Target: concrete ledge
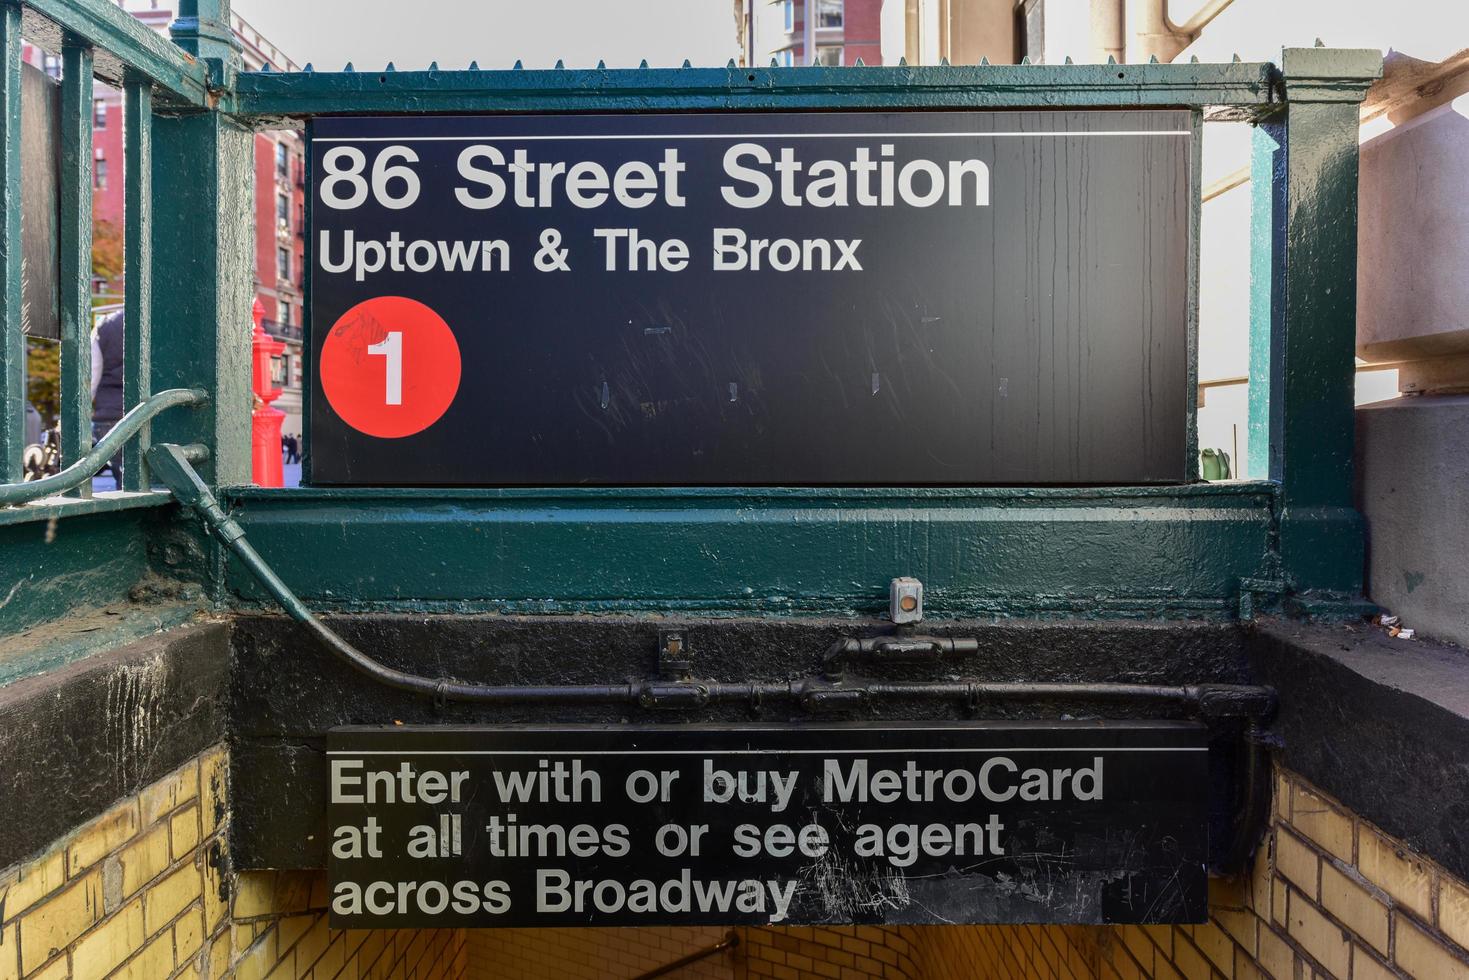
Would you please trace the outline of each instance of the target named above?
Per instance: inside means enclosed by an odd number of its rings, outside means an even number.
[[[1284,766],[1302,775],[1360,815],[1462,878],[1469,878],[1469,654],[1451,646],[1393,639],[1374,626],[1316,626],[1279,621],[1260,624],[1250,654],[1255,681],[1276,686],[1281,709],[1271,732],[1280,740],[1279,758]]]
[[[225,737],[230,658],[228,625],[214,623],[184,627],[143,639],[44,674],[0,687],[0,815],[0,869],[48,848],[58,838],[170,772]]]

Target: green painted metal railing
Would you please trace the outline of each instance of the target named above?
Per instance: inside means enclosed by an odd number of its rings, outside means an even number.
[[[94,79],[99,77],[122,88],[128,102],[125,134],[127,313],[126,404],[138,406],[148,402],[151,379],[149,314],[151,214],[151,125],[155,91],[168,106],[201,108],[210,103],[205,66],[178,45],[168,43],[114,4],[76,0],[5,0],[0,3],[0,126],[3,130],[4,154],[0,158],[0,204],[5,214],[0,229],[0,441],[0,484],[19,481],[24,444],[25,340],[20,328],[22,296],[21,192],[21,64],[25,41],[59,53],[62,61],[59,193],[60,428],[62,461],[69,473],[92,455],[90,375],[92,204],[92,127]],[[142,424],[142,436],[126,450],[125,489],[137,491],[149,487],[142,451],[146,446],[148,413]],[[84,497],[91,492],[88,481],[67,486]],[[7,490],[6,501],[20,496]]]
[[[0,506],[15,506],[75,489],[88,483],[99,470],[131,440],[136,436],[161,412],[176,406],[205,404],[209,396],[203,389],[171,389],[156,394],[127,412],[86,454],[57,473],[29,482],[0,484]]]

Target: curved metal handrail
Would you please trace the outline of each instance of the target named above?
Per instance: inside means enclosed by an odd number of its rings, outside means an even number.
[[[35,481],[5,484],[0,484],[0,506],[14,506],[61,493],[86,483],[130,439],[155,417],[168,408],[183,405],[198,406],[208,401],[208,392],[199,388],[176,388],[157,393],[127,412],[84,457],[57,473]]]

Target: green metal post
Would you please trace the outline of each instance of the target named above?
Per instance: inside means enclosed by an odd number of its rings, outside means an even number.
[[[153,212],[184,216],[184,220],[154,221],[151,236],[153,268],[167,274],[168,291],[156,290],[152,294],[153,388],[202,387],[211,393],[211,403],[197,411],[157,420],[153,428],[154,442],[202,443],[211,449],[211,461],[203,470],[216,486],[248,483],[250,475],[250,351],[253,244],[253,134],[216,112],[157,117],[152,120],[154,172],[189,175],[187,179],[155,182],[152,187]]]
[[[134,74],[129,76],[125,85],[124,153],[125,157],[125,348],[124,405],[129,408],[146,400],[151,393],[152,216],[152,85],[147,79]],[[135,491],[148,489],[150,484],[144,456],[149,446],[150,428],[146,426],[124,451],[124,489]]]
[[[91,449],[91,304],[93,57],[91,48],[68,37],[62,48],[59,202],[60,363],[61,445],[63,467],[77,461]],[[90,484],[78,488],[78,496],[89,496]]]
[[[212,88],[227,89],[233,86],[239,63],[238,54],[239,48],[230,25],[230,0],[180,0],[177,19],[170,25],[170,33],[174,41],[184,50],[209,66],[209,83]]]
[[[199,385],[212,392],[210,405],[185,417],[162,419],[153,428],[154,441],[204,444],[212,454],[203,471],[214,486],[245,484],[250,480],[250,306],[253,295],[254,204],[253,136],[245,127],[217,111],[155,116],[152,121],[152,163],[156,173],[189,175],[189,179],[151,185],[154,212],[190,216],[188,221],[154,222],[150,239],[153,269],[168,272],[168,295],[151,295],[154,389]],[[211,87],[232,87],[239,63],[239,50],[231,32],[229,0],[182,0],[170,33],[183,51],[210,64]]]
[[[18,5],[3,2],[0,6],[0,134],[4,147],[0,162],[0,483],[19,481],[22,469],[22,453],[25,445],[24,424],[26,344],[22,324],[23,281],[21,215],[21,58],[23,43],[21,35],[21,11]]]
[[[1196,108],[1192,112],[1190,145],[1189,180],[1193,191],[1190,195],[1187,270],[1187,333],[1187,382],[1183,409],[1187,417],[1185,479],[1191,482],[1199,480],[1200,468],[1197,420],[1198,416],[1199,297],[1202,211],[1203,110]]]
[[[1282,562],[1288,578],[1320,592],[1359,596],[1363,585],[1364,527],[1352,501],[1359,105],[1372,81],[1381,74],[1381,53],[1376,50],[1307,48],[1285,50],[1282,64],[1286,99],[1282,225],[1284,282],[1271,272],[1272,286],[1284,288],[1279,303],[1269,380],[1271,431],[1271,461],[1281,487],[1280,544]]]

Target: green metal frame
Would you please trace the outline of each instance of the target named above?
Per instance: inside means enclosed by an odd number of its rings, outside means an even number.
[[[92,447],[90,421],[91,91],[94,77],[123,89],[127,98],[126,251],[129,326],[124,390],[129,406],[159,405],[150,392],[173,388],[206,388],[210,407],[181,415],[163,430],[169,438],[226,460],[211,470],[236,483],[249,473],[240,466],[246,436],[234,432],[248,419],[248,332],[248,298],[222,314],[208,297],[247,294],[250,288],[250,231],[234,232],[251,179],[247,160],[226,170],[226,193],[202,211],[190,211],[179,189],[198,187],[200,175],[220,171],[212,147],[187,136],[194,157],[166,183],[153,182],[158,144],[176,141],[174,123],[190,118],[240,134],[230,152],[245,158],[244,131],[219,110],[226,91],[214,86],[209,59],[218,49],[191,52],[157,35],[114,4],[98,0],[0,0],[0,201],[5,220],[0,225],[0,485],[19,481],[23,443],[25,343],[21,330],[21,139],[20,90],[22,39],[63,57],[59,243],[63,350],[63,453],[73,475],[104,458],[111,445]],[[150,492],[136,440],[124,449],[129,493],[68,500],[52,497],[19,506],[0,506],[0,651],[8,638],[81,608],[126,604],[158,582],[206,578],[211,573],[193,538],[181,529],[167,493]],[[159,233],[149,218],[152,212],[187,218],[183,227]],[[205,4],[204,23],[228,24],[227,4]],[[165,270],[173,303],[159,303],[152,270]],[[221,396],[232,416],[224,434],[215,428]],[[204,301],[175,286],[195,286],[194,276],[205,276]],[[240,348],[221,365],[201,352]],[[91,482],[82,475],[74,490],[85,498]],[[26,500],[37,491],[31,486],[9,497]],[[157,617],[121,617],[144,625]],[[170,356],[150,357],[160,347]],[[227,262],[206,262],[223,253]]]
[[[868,613],[882,607],[887,580],[898,574],[924,578],[933,614],[1230,615],[1288,596],[1305,608],[1343,610],[1361,601],[1363,529],[1350,497],[1356,181],[1356,106],[1381,67],[1378,52],[1289,48],[1279,67],[1261,63],[1112,65],[580,70],[240,73],[225,0],[185,0],[170,47],[103,0],[24,0],[24,23],[45,19],[74,50],[94,49],[96,75],[127,87],[129,122],[128,228],[129,308],[140,339],[129,343],[130,403],[164,388],[197,387],[210,392],[208,405],[154,422],[152,439],[208,448],[204,474],[287,583],[313,605],[358,609],[557,611],[641,610],[720,614]],[[251,130],[300,123],[315,114],[1104,108],[1189,107],[1198,119],[1246,119],[1259,124],[1252,292],[1251,481],[1174,487],[932,489],[271,490],[248,487]],[[12,202],[19,186],[17,0],[0,0],[0,99],[8,153],[0,161],[0,201]],[[200,558],[152,570],[201,577],[220,604],[253,603],[265,597],[215,546],[171,516],[166,532]],[[9,206],[0,244],[0,309],[6,323],[0,449],[18,439],[14,325],[18,299],[18,229]],[[147,546],[160,524],[73,500],[0,523],[0,549],[8,549],[7,533],[74,512]],[[84,598],[94,601],[126,589],[117,576],[100,576]],[[140,448],[130,450],[130,488],[145,488]],[[148,183],[153,173],[190,174],[190,180]],[[52,552],[58,574],[81,561]],[[1189,272],[1197,282],[1197,213]],[[159,270],[168,270],[169,290],[151,289]]]

